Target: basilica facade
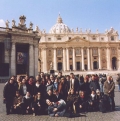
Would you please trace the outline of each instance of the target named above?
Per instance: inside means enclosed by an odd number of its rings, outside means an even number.
[[[120,68],[120,44],[118,32],[113,29],[112,27],[108,30],[107,30],[103,33],[99,33],[98,29],[95,33],[90,32],[92,31],[87,29],[84,33],[81,28],[79,31],[77,27],[75,31],[72,28],[72,30],[65,24],[64,24],[62,19],[60,15],[59,15],[56,23],[50,30],[47,34],[44,30],[41,35],[41,39],[39,43],[39,64],[38,68],[39,71],[48,72],[52,69],[56,71],[63,71],[63,72],[72,70],[73,71],[97,70],[119,70]]]
[[[111,28],[103,33],[99,33],[98,29],[95,33],[90,32],[92,31],[87,29],[84,33],[81,28],[80,31],[77,27],[76,30],[70,29],[67,25],[63,23],[62,17],[59,15],[56,23],[50,30],[48,34],[45,30],[41,31],[38,26],[36,26],[34,31],[33,27],[33,23],[30,22],[29,27],[27,27],[25,23],[26,19],[27,18],[23,15],[19,17],[19,22],[20,23],[16,24],[15,20],[12,20],[12,27],[9,26],[9,21],[6,21],[6,27],[0,27],[0,76],[4,77],[8,76],[9,77],[13,75],[24,75],[35,76],[40,72],[44,72],[46,73],[51,71],[49,70],[53,70],[56,72],[60,71],[65,72],[74,71],[97,70],[119,70],[120,68],[120,44],[118,32],[112,28]]]

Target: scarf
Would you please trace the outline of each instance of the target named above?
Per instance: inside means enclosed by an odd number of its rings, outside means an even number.
[[[94,100],[95,96],[95,94],[91,94],[92,100]]]
[[[25,95],[26,100],[27,99],[30,99],[32,97],[30,96]]]
[[[37,84],[36,82],[36,85],[37,89],[40,85],[41,84]]]

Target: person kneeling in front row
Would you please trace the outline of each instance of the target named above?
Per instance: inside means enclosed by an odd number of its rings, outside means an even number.
[[[55,102],[49,102],[51,101],[47,99],[46,102],[48,105],[48,114],[53,117],[55,116],[56,117],[60,117],[64,116],[65,110],[65,105],[66,105],[65,101],[61,99],[60,101],[53,103]]]

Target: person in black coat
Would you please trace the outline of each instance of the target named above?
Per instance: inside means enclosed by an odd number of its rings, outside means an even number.
[[[28,82],[27,89],[28,92],[30,92],[30,95],[33,96],[34,92],[34,88],[33,90],[34,86],[34,83],[33,78],[30,78]]]
[[[73,73],[71,73],[70,76],[70,81],[67,82],[67,86],[68,90],[69,90],[73,88],[75,93],[78,94],[79,90],[79,80],[76,78],[75,77]]]
[[[84,90],[84,79],[83,75],[80,76],[79,85],[79,90],[82,91]]]
[[[77,104],[78,102],[78,107],[77,108],[79,109],[77,109],[79,113],[82,112],[86,112],[87,111],[87,107],[88,105],[86,96],[84,92],[85,91],[80,91],[79,94],[78,100]]]
[[[97,100],[96,95],[94,90],[92,90],[91,94],[88,101],[88,107],[89,111],[95,111],[96,109]]]
[[[85,94],[87,99],[88,99],[89,96],[91,92],[90,87],[89,88],[90,83],[89,83],[87,78],[85,76],[83,86],[83,90]]]
[[[63,97],[57,90],[53,90],[53,93],[56,97],[58,102],[60,99],[63,99]]]
[[[45,97],[46,101],[47,99],[51,102],[57,102],[57,97],[53,94],[52,90],[48,90],[46,96]]]
[[[26,114],[24,113],[28,114],[32,112],[32,106],[33,98],[28,91],[25,96],[23,98],[23,103],[22,107],[23,105],[22,109],[23,107],[22,111],[23,109],[23,114]]]
[[[100,90],[100,86],[98,81],[94,79],[96,78],[94,77],[96,76],[92,75],[92,79],[90,83],[90,88],[92,92],[93,89],[96,93],[97,88],[98,89]]]
[[[33,116],[39,115],[42,114],[44,107],[43,97],[42,99],[41,94],[42,93],[38,92],[34,99],[35,99],[32,106]]]
[[[4,102],[6,102],[6,114],[9,115],[10,113],[11,108],[12,108],[14,97],[15,97],[16,89],[13,83],[13,81],[15,80],[11,79],[9,81],[5,86],[3,92]]]
[[[39,91],[41,94],[42,90],[42,85],[40,84],[40,80],[37,80],[34,86],[33,87],[33,95],[36,96],[34,95],[38,94]]]

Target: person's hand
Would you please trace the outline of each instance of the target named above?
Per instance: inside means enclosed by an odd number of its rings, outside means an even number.
[[[82,108],[82,105],[78,106],[81,108]]]
[[[76,94],[78,94],[78,91],[76,91]]]
[[[68,96],[70,94],[69,90],[68,92]]]
[[[107,92],[110,93],[110,91]]]
[[[56,114],[55,113],[55,117],[58,117],[60,115]]]
[[[39,107],[42,105],[38,104]]]
[[[16,109],[16,106],[14,106],[14,109]]]
[[[26,108],[29,109],[29,106]]]
[[[91,105],[93,105],[92,101],[90,104]]]
[[[55,108],[53,110],[54,112],[58,110],[59,109]]]
[[[34,111],[34,108],[31,109]]]

